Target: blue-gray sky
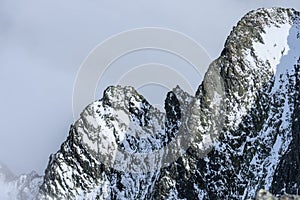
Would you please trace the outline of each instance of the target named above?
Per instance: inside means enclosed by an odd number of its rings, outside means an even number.
[[[95,46],[110,36],[129,29],[144,27],[162,27],[177,30],[191,37],[204,47],[212,58],[217,58],[223,47],[225,40],[232,28],[244,14],[251,10],[261,7],[271,7],[275,6],[290,7],[300,10],[300,2],[296,0],[247,0],[213,0],[205,1],[193,0],[189,1],[173,0],[160,1],[156,0],[147,1],[143,0],[118,1],[86,0],[46,0],[42,1],[36,0],[0,0],[0,107],[1,112],[0,127],[0,160],[7,164],[12,171],[18,174],[25,173],[35,170],[42,174],[46,166],[50,153],[55,153],[68,135],[69,127],[73,121],[72,114],[72,93],[77,71],[84,59]],[[103,86],[99,86],[98,94],[101,94]]]

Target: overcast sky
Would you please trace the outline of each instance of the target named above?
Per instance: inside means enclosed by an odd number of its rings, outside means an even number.
[[[0,160],[7,164],[10,169],[17,174],[29,172],[35,170],[42,175],[47,164],[49,155],[56,152],[68,135],[69,127],[73,122],[72,111],[72,93],[77,71],[88,53],[98,44],[110,36],[129,29],[144,27],[163,27],[179,31],[191,37],[206,49],[211,58],[216,59],[221,51],[225,41],[232,28],[245,13],[256,8],[278,6],[295,8],[300,11],[300,0],[246,0],[220,0],[198,1],[166,0],[162,1],[154,0],[149,1],[141,0],[115,1],[89,0],[26,0],[0,0],[0,107],[1,113],[0,128]],[[148,52],[147,61],[164,58],[163,54],[156,57],[157,52]],[[99,85],[98,97],[101,97],[102,90],[107,85]],[[126,60],[127,64],[134,61],[134,55]],[[196,85],[200,84],[199,80],[192,80]],[[137,53],[136,57],[145,58]]]

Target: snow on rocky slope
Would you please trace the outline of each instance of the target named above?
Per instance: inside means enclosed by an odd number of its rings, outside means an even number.
[[[293,153],[296,149],[290,146],[293,139],[298,137],[299,131],[292,129],[298,122],[294,115],[299,106],[298,102],[299,84],[299,59],[300,55],[299,24],[299,13],[292,10],[280,9],[259,9],[259,10],[248,13],[231,32],[221,56],[210,66],[223,78],[226,95],[224,109],[225,122],[219,136],[219,140],[215,142],[213,150],[206,156],[200,159],[192,154],[182,158],[176,166],[175,171],[179,171],[185,176],[174,176],[170,179],[175,180],[168,190],[178,194],[178,198],[185,198],[190,199],[197,195],[201,199],[219,199],[223,198],[238,199],[254,198],[255,194],[260,188],[270,189],[277,194],[286,189],[283,183],[280,187],[275,186],[274,178],[276,173],[280,177],[288,171],[278,168],[279,163],[284,160],[286,152],[290,148]],[[205,79],[198,92],[198,96],[205,95],[210,84],[205,89]],[[289,168],[296,171],[300,168],[295,165]],[[190,171],[182,163],[188,163]],[[299,187],[297,178],[295,188]]]
[[[0,199],[6,200],[25,199],[34,199],[38,193],[39,191],[39,187],[42,183],[43,179],[43,177],[38,175],[37,173],[33,172],[27,175],[16,176],[11,172],[9,170],[5,165],[0,163]]]
[[[178,87],[169,92],[166,98],[164,113],[153,107],[131,87],[112,86],[105,90],[102,99],[91,104],[83,111],[80,118],[71,126],[69,135],[58,152],[50,156],[50,160],[36,199],[241,199],[254,198],[257,191],[262,188],[269,190],[275,194],[287,192],[296,194],[300,186],[300,142],[299,138],[300,128],[299,122],[300,108],[300,20],[299,13],[291,9],[272,8],[253,11],[244,16],[232,31],[226,42],[220,57],[211,64],[195,96],[190,96]]]

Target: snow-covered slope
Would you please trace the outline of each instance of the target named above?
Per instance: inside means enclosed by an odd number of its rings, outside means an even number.
[[[45,179],[40,197],[87,198],[102,198],[151,199],[172,198],[183,199],[204,198],[215,199],[227,197],[234,199],[253,197],[259,188],[271,189],[276,168],[289,146],[293,138],[292,129],[297,84],[298,72],[297,64],[300,55],[299,46],[299,18],[293,10],[277,9],[261,9],[246,15],[233,30],[227,41],[221,57],[212,63],[195,97],[182,97],[182,93],[171,93],[175,98],[166,104],[166,113],[174,112],[169,117],[151,106],[131,88],[110,87],[105,91],[103,99],[90,105],[71,129],[70,136],[57,154],[53,155],[46,172]],[[131,160],[124,160],[125,165],[113,166],[109,161],[122,161],[112,149],[120,148],[132,154],[159,150],[182,130],[194,136],[193,142],[186,155],[180,158],[174,163],[159,170],[142,173],[140,171],[126,172],[131,166]],[[214,142],[212,149],[204,147],[208,142]],[[162,157],[157,157],[154,162],[159,164]],[[177,99],[181,99],[187,104],[181,103]],[[223,106],[215,108],[215,104]],[[211,151],[205,156],[207,149]]]
[[[118,86],[116,87],[110,87],[104,92],[103,99],[95,102],[88,106],[82,114],[80,119],[71,127],[70,134],[66,142],[63,143],[60,151],[52,156],[46,171],[45,180],[42,186],[39,199],[47,198],[82,199],[93,199],[97,197],[101,199],[112,198],[126,198],[131,199],[135,198],[144,199],[151,197],[151,190],[153,190],[154,181],[159,174],[159,170],[154,171],[148,163],[141,163],[133,164],[137,161],[133,157],[120,155],[118,149],[131,153],[148,152],[154,151],[161,148],[170,140],[175,137],[181,122],[181,111],[179,108],[179,101],[183,101],[188,105],[191,98],[185,93],[178,88],[168,94],[166,101],[167,114],[162,113],[153,107],[140,95],[131,87],[122,88]],[[181,93],[184,99],[177,100],[175,93]],[[159,163],[159,156],[155,163]],[[141,169],[145,167],[144,171]]]
[[[156,109],[131,87],[112,86],[105,91],[102,99],[91,104],[83,111],[80,118],[71,126],[69,135],[57,153],[51,155],[37,199],[241,199],[254,198],[257,191],[262,188],[269,190],[275,194],[284,192],[297,193],[300,187],[300,127],[299,123],[300,113],[300,20],[299,13],[291,9],[272,8],[253,11],[247,14],[232,31],[219,58],[211,64],[195,96],[190,96],[178,87],[168,93],[165,103],[165,113]]]
[[[192,154],[178,160],[175,171],[180,171],[184,176],[177,174],[170,179],[175,180],[168,191],[178,194],[178,198],[185,198],[189,199],[195,196],[206,199],[219,199],[223,198],[238,199],[254,198],[256,191],[261,188],[272,189],[276,194],[286,187],[287,182],[282,181],[281,187],[274,187],[274,177],[276,173],[281,178],[286,172],[284,168],[278,172],[278,164],[285,159],[285,154],[289,147],[293,153],[296,149],[290,147],[292,139],[298,141],[299,128],[293,135],[293,128],[298,122],[294,115],[299,106],[298,102],[299,84],[299,58],[300,54],[299,25],[299,14],[293,10],[277,9],[260,9],[246,15],[233,30],[226,43],[222,56],[211,65],[210,70],[217,70],[224,81],[226,96],[224,111],[225,122],[218,141],[214,145],[213,150],[205,157],[200,159]],[[206,87],[207,76],[197,93],[200,99],[206,94],[210,84]],[[300,168],[296,164],[288,169],[296,171]],[[299,178],[295,180],[295,188],[299,188]],[[179,163],[188,163],[188,168]],[[299,151],[293,155],[300,156]]]

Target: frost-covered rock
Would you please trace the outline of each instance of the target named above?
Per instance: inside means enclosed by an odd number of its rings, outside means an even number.
[[[256,196],[256,200],[300,200],[300,196],[294,195],[285,194],[283,195],[277,195],[275,196],[273,195],[269,192],[265,190],[259,190]]]
[[[44,178],[40,176],[35,172],[31,172],[30,174],[26,175],[15,176],[4,164],[0,163],[0,199],[3,200],[10,200],[23,199],[21,200],[33,199],[35,198],[39,191],[39,187],[42,183],[43,179]]]
[[[71,127],[70,135],[59,151],[51,157],[39,198],[54,198],[145,199],[241,199],[254,198],[257,191],[261,188],[270,189],[276,193],[290,189],[293,193],[299,188],[297,176],[284,176],[283,169],[289,173],[298,174],[298,160],[292,158],[299,157],[298,121],[299,107],[299,85],[300,31],[299,13],[291,9],[272,8],[274,9],[261,9],[248,13],[232,31],[227,40],[221,56],[211,64],[195,96],[191,97],[176,88],[166,97],[165,114],[154,108],[132,88],[110,87],[104,93],[103,99],[88,106],[82,114],[80,119]],[[170,148],[151,158],[157,170],[147,170],[149,166],[137,158],[118,153],[118,149],[125,151],[128,155],[155,152],[163,148],[177,138],[184,135],[192,136],[191,143],[185,154],[166,167],[161,164],[166,154],[174,153]]]
[[[300,188],[300,127],[299,123],[300,105],[300,14],[292,9],[271,8],[253,11],[244,16],[232,31],[226,42],[220,57],[211,64],[194,97],[176,87],[166,95],[165,112],[156,109],[131,87],[112,86],[105,90],[102,99],[87,106],[77,121],[71,126],[69,135],[57,153],[51,155],[37,199],[249,199],[254,199],[259,189],[264,188],[275,194],[291,193],[296,195]]]

